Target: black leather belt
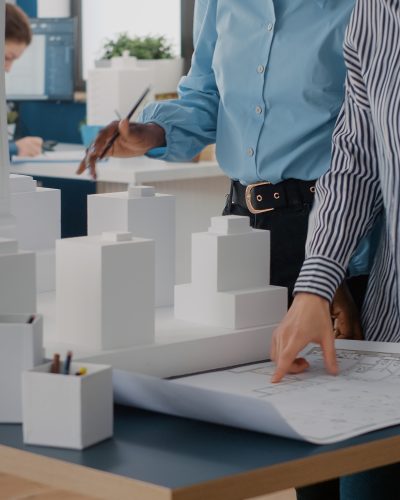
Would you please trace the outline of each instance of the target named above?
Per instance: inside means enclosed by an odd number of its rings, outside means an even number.
[[[251,213],[256,214],[286,208],[300,206],[307,204],[312,205],[315,191],[315,181],[305,181],[294,179],[289,179],[273,185],[269,182],[262,182],[245,186],[238,181],[232,181],[232,202],[248,209]]]

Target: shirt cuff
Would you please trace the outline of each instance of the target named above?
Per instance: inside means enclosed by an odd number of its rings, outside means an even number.
[[[332,301],[337,289],[342,282],[346,274],[346,270],[339,264],[333,260],[318,256],[314,256],[308,258],[305,260],[295,286],[294,294],[301,292],[313,293],[327,299],[330,303]]]

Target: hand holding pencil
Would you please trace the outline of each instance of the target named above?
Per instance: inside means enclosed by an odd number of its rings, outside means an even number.
[[[151,149],[165,145],[165,134],[163,128],[153,123],[142,124],[140,123],[129,123],[130,119],[150,90],[146,90],[132,108],[127,117],[119,121],[114,121],[100,131],[93,143],[87,150],[84,158],[81,162],[77,171],[78,175],[82,173],[88,168],[92,177],[96,179],[96,163],[97,161],[110,156],[124,158],[137,156],[141,156]]]

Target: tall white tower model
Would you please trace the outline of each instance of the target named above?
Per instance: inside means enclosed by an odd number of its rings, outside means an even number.
[[[15,237],[15,221],[10,212],[9,168],[10,169],[9,161],[7,127],[7,114],[5,88],[5,73],[4,70],[0,81],[0,168],[0,237],[6,238]],[[5,0],[0,0],[0,61],[4,61],[5,21]]]
[[[5,84],[5,73],[3,72],[0,82],[0,209],[0,270],[2,277],[0,281],[0,313],[31,313],[36,311],[36,288],[35,257],[33,253],[19,251],[16,239],[16,230],[15,219],[11,216],[10,209],[9,157],[8,148]],[[5,19],[5,0],[0,0],[0,61],[4,61]]]

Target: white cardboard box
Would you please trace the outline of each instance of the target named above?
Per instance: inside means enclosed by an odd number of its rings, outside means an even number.
[[[154,241],[141,238],[132,238],[129,233],[105,233],[101,235],[57,240],[56,254],[57,339],[63,342],[94,349],[111,349],[143,344],[150,344],[154,342]]]
[[[61,447],[65,448],[82,449],[113,436],[113,407],[112,374],[111,367],[106,365],[84,364],[88,374],[81,376],[74,375],[82,364],[72,362],[70,375],[49,373],[51,362],[23,373],[22,393],[23,411],[23,439],[25,444]]]
[[[0,422],[5,423],[22,423],[22,388],[21,384],[22,372],[42,363],[43,361],[43,324],[42,317],[38,315],[34,316],[26,315],[0,315]]]
[[[16,240],[0,238],[0,314],[31,314],[36,312],[36,271],[35,254],[31,252],[18,251],[18,244]]]
[[[175,278],[175,197],[170,195],[156,194],[151,186],[129,186],[128,192],[111,193],[88,196],[88,235],[100,234],[105,231],[124,231],[131,232],[133,236],[155,240],[155,307],[164,307],[173,305]]]

